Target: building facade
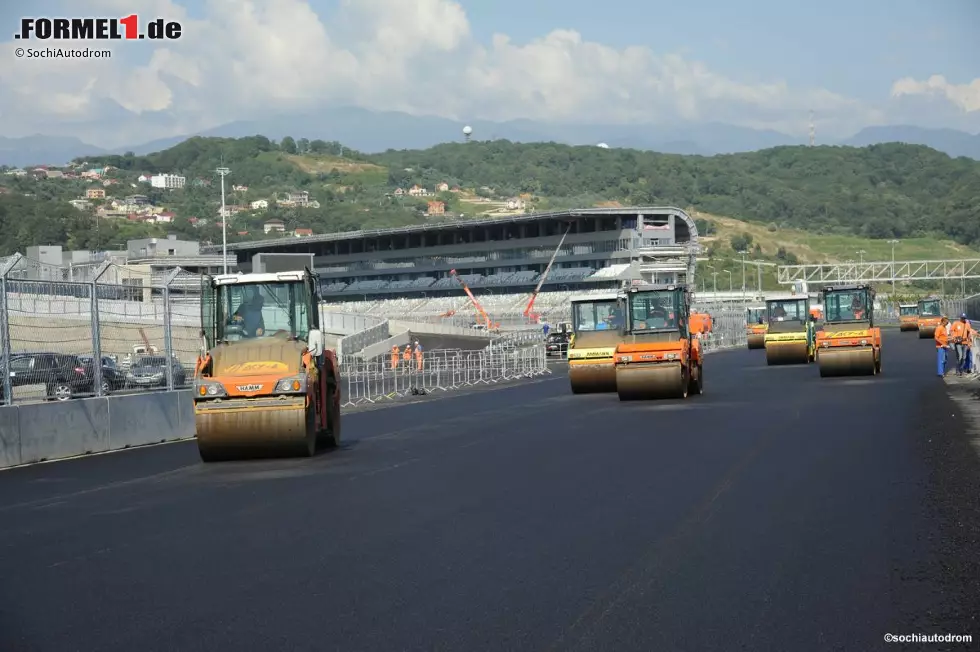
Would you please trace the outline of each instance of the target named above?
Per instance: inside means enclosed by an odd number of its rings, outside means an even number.
[[[183,188],[186,184],[186,177],[170,174],[163,174],[161,175],[153,175],[150,179],[151,186],[155,188],[170,189]]]
[[[443,296],[459,292],[459,284],[449,273],[454,269],[470,287],[520,291],[535,288],[553,255],[555,261],[545,280],[544,289],[597,289],[639,280],[661,283],[686,283],[693,277],[695,261],[699,248],[696,224],[683,210],[672,207],[646,207],[638,208],[600,208],[439,223],[400,228],[228,244],[229,255],[237,256],[239,270],[250,271],[252,257],[258,253],[311,253],[326,299]],[[220,245],[203,250],[220,253]]]

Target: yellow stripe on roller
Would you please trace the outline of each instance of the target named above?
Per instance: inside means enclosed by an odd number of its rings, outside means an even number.
[[[828,331],[824,332],[824,337],[831,338],[866,338],[872,336],[872,332],[868,330],[856,330],[854,331],[834,331],[832,332]]]
[[[591,360],[609,358],[613,358],[615,353],[615,347],[611,348],[587,349],[569,350],[567,357],[568,361],[579,360]]]
[[[765,338],[765,342],[786,342],[807,341],[807,332],[801,332],[799,333],[771,334],[766,334]]]

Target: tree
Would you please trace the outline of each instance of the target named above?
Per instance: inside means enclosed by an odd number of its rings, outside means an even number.
[[[305,138],[300,138],[296,143],[298,153],[304,154],[310,152],[310,146],[311,144],[309,140]]]
[[[731,248],[736,252],[748,250],[752,245],[753,239],[750,234],[740,233],[735,235],[731,236],[730,240]]]
[[[295,140],[291,136],[287,136],[283,138],[280,144],[280,150],[288,154],[297,154],[297,145]]]
[[[312,153],[321,154],[327,153],[328,149],[328,145],[324,140],[317,139],[310,142],[309,148]]]

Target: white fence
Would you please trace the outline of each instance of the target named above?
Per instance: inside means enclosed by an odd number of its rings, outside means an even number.
[[[480,351],[440,350],[425,352],[421,365],[414,359],[406,362],[400,360],[395,364],[383,355],[370,360],[347,359],[344,365],[344,406],[349,407],[386,402],[410,395],[444,392],[550,374],[543,345],[539,343],[532,346],[492,346]]]

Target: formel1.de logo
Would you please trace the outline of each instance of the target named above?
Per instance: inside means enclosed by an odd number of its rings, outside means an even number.
[[[176,40],[181,37],[182,27],[179,22],[158,18],[142,23],[136,14],[120,18],[51,18],[47,17],[21,18],[20,31],[14,34],[14,39],[23,40]]]

